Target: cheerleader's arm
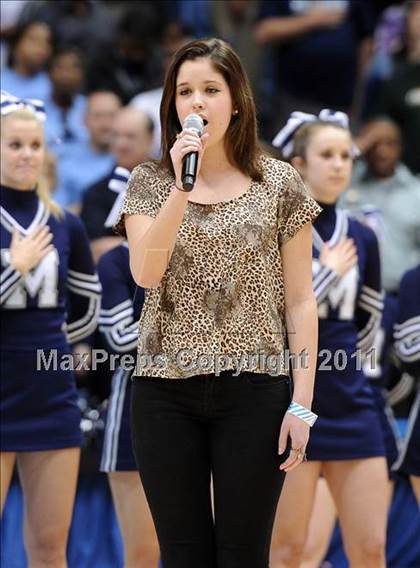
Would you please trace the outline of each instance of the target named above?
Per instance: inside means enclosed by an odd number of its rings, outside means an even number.
[[[9,264],[3,266],[3,262],[2,265],[0,280],[0,305],[4,305],[7,300],[19,286],[21,283],[23,278],[22,274],[15,269]]]
[[[66,213],[66,220],[70,223],[71,247],[67,281],[68,298],[67,296],[67,335],[69,343],[74,344],[80,342],[92,335],[96,328],[99,314],[101,294],[101,286],[94,265],[86,231],[80,220],[74,215]]]
[[[361,352],[365,354],[373,347],[376,334],[380,326],[382,314],[384,307],[385,294],[381,287],[381,277],[380,273],[381,269],[378,242],[374,233],[370,228],[361,226],[365,237],[364,241],[366,245],[366,265],[365,274],[357,304],[356,311],[356,321],[358,329],[358,334],[357,347]]]
[[[398,314],[397,321],[394,327],[394,343],[397,355],[403,364],[407,371],[415,376],[420,376],[420,266],[415,269],[408,271],[401,280],[398,304]]]
[[[98,272],[103,291],[99,321],[99,331],[103,336],[110,351],[116,353],[127,353],[136,349],[138,338],[138,314],[142,307],[144,295],[143,289],[137,288],[135,294],[135,306],[132,291],[134,283],[130,273],[129,268],[121,265],[124,258],[118,255],[118,247],[102,256],[98,264]]]

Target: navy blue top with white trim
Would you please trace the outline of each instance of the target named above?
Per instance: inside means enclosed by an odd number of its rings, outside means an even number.
[[[131,355],[133,367],[135,365],[138,336],[138,323],[144,299],[144,290],[136,286],[129,268],[129,254],[127,241],[103,254],[98,264],[98,272],[103,288],[103,292],[99,323],[99,329],[103,336],[110,352],[121,355],[121,363],[124,355]],[[132,444],[130,426],[131,372],[130,368],[131,362],[126,362],[123,368],[118,368],[113,375],[111,391],[106,412],[106,422],[100,469],[105,472],[118,471],[136,471],[136,465],[132,450]]]
[[[363,366],[363,370],[365,374],[377,388],[387,388],[389,380],[391,357],[393,353],[393,331],[395,322],[397,317],[398,301],[395,295],[387,294],[385,298],[383,311],[380,326],[377,331],[373,344],[373,349],[372,358],[370,355]]]
[[[54,217],[39,198],[35,190],[21,191],[1,186],[1,296],[2,326],[4,331],[2,339],[2,349],[16,351],[31,351],[35,349],[67,349],[69,344],[79,342],[92,334],[96,327],[99,310],[101,287],[94,267],[87,235],[81,221],[74,215],[65,211],[62,218]],[[52,244],[54,248],[24,277],[10,266],[10,246],[13,230],[17,229],[23,238],[38,226],[48,226],[53,236]]]
[[[375,335],[379,326],[383,307],[384,295],[381,289],[380,276],[380,260],[377,239],[372,230],[351,217],[344,211],[336,208],[334,204],[319,203],[324,210],[316,220],[313,229],[313,286],[318,305],[320,335],[319,344],[324,348],[336,349],[337,346],[351,351],[357,348],[365,353],[372,347]],[[326,242],[333,246],[345,237],[352,238],[357,249],[358,263],[340,278],[334,271],[320,263],[319,259],[322,248]]]
[[[103,335],[111,352],[120,353],[136,352],[138,336],[138,323],[144,299],[144,291],[136,285],[130,271],[129,264],[129,254],[127,241],[103,254],[98,264],[98,271],[103,290],[102,301],[99,322],[99,330]]]
[[[313,285],[318,304],[319,328],[319,353],[312,410],[319,416],[312,430],[307,449],[308,461],[319,461],[359,459],[385,455],[384,439],[372,389],[361,368],[367,351],[371,348],[381,317],[383,298],[380,285],[379,254],[377,241],[373,231],[347,215],[344,211],[336,210],[335,205],[320,203],[323,209],[313,226]],[[357,263],[341,277],[320,262],[321,251],[327,242],[333,246],[345,238],[353,239],[357,252]]]
[[[420,376],[420,265],[415,268],[405,273],[401,281],[400,286],[398,309],[398,318],[394,328],[394,336],[396,352],[399,358],[410,373],[418,377]]]

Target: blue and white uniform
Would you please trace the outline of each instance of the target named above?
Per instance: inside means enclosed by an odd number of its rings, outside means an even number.
[[[2,329],[1,350],[1,451],[35,451],[80,446],[82,442],[77,392],[70,357],[70,344],[79,342],[89,336],[96,327],[100,304],[100,283],[94,269],[87,235],[78,217],[66,212],[58,219],[51,214],[34,191],[21,191],[1,186],[1,325]],[[10,266],[10,246],[13,230],[17,229],[22,237],[26,236],[37,226],[48,226],[53,236],[53,249],[24,277]]]
[[[353,219],[333,205],[321,203],[323,210],[314,223],[313,234],[313,285],[318,304],[319,328],[319,348],[318,365],[315,382],[313,411],[320,416],[312,429],[307,451],[308,459],[317,461],[358,459],[385,455],[384,438],[371,386],[362,369],[365,355],[371,348],[381,320],[384,298],[380,285],[380,264],[377,240],[372,230]],[[352,238],[357,249],[358,261],[342,278],[320,263],[319,259],[322,248],[327,241],[333,246],[345,237]]]
[[[390,364],[393,351],[393,332],[398,310],[398,299],[393,295],[387,294],[385,297],[384,308],[380,326],[375,336],[371,352],[363,366],[364,373],[369,378],[381,424],[384,437],[388,470],[391,474],[392,467],[398,457],[399,452],[400,438],[397,424],[391,407],[387,399],[387,388],[389,384]]]
[[[398,356],[406,370],[417,379],[417,394],[409,416],[407,432],[402,450],[394,469],[398,470],[409,475],[420,476],[420,266],[405,273],[401,281],[399,294],[398,317],[394,330],[395,348]]]
[[[144,290],[136,286],[130,272],[128,244],[125,242],[101,256],[98,266],[98,270],[103,289],[103,295],[99,323],[99,330],[103,335],[110,352],[122,356],[130,354],[133,368],[118,368],[113,375],[110,398],[108,403],[104,441],[100,470],[105,472],[137,470],[132,450],[130,427],[130,407],[131,375],[135,365],[138,335],[138,323],[144,299]]]

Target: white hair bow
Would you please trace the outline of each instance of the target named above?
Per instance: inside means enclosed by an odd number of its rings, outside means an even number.
[[[105,227],[112,227],[116,222],[122,208],[127,188],[127,184],[130,174],[129,170],[119,166],[115,168],[108,185],[108,189],[118,194],[111,209],[105,222]]]
[[[322,109],[317,117],[317,115],[296,111],[292,112],[286,124],[278,133],[272,141],[273,146],[280,148],[284,157],[288,158],[291,156],[293,149],[293,138],[299,128],[306,123],[315,122],[327,122],[338,125],[347,130],[349,130],[349,120],[346,113],[329,109]],[[353,157],[359,155],[359,151],[353,143],[352,151]]]
[[[43,101],[36,99],[21,99],[3,90],[2,89],[0,103],[1,115],[5,116],[19,110],[28,110],[34,114],[36,118],[43,122],[46,120],[46,113]]]

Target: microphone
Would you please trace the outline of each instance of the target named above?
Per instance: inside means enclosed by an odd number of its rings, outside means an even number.
[[[198,152],[190,152],[184,157],[182,171],[182,183],[184,191],[190,191],[193,189],[196,179],[198,163]],[[197,114],[194,113],[187,116],[183,124],[183,129],[194,129],[200,137],[202,136],[204,127],[203,119]]]

